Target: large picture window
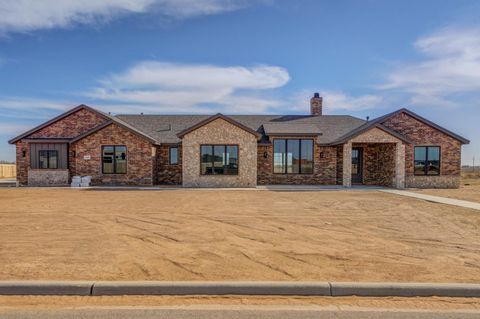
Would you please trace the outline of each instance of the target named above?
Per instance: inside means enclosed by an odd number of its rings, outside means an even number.
[[[436,146],[419,146],[414,148],[414,175],[440,175],[440,147]]]
[[[313,174],[313,140],[309,139],[274,139],[274,173],[279,174]]]
[[[238,145],[201,145],[201,175],[238,175]]]
[[[126,146],[102,146],[102,172],[105,174],[123,174],[127,173],[127,150]]]
[[[56,150],[39,150],[39,168],[44,169],[57,169],[58,167],[58,151]]]

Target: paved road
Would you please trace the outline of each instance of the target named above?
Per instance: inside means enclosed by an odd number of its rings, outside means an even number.
[[[252,307],[211,307],[207,308],[179,307],[159,307],[157,308],[144,308],[138,309],[127,308],[123,309],[115,308],[44,310],[0,310],[0,318],[5,319],[68,319],[72,318],[79,319],[104,319],[108,318],[123,319],[135,318],[140,319],[218,319],[300,319],[308,319],[312,318],[319,319],[400,319],[476,319],[480,318],[480,312],[438,312],[398,311],[370,310],[366,309],[356,310],[336,310],[316,307],[292,308],[282,307],[281,309]]]

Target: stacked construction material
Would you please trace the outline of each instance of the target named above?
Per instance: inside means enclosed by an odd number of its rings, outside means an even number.
[[[81,181],[81,177],[79,176],[73,176],[72,178],[71,187],[80,187]]]
[[[89,187],[90,185],[91,180],[91,176],[84,176],[82,177],[81,178],[81,187]]]
[[[84,177],[78,176],[73,176],[72,179],[71,187],[89,187],[91,182],[91,176],[82,176]]]

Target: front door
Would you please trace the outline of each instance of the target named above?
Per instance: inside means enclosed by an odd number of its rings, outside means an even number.
[[[351,166],[352,174],[351,179],[352,183],[362,183],[363,181],[363,149],[361,148],[352,148],[352,168]]]

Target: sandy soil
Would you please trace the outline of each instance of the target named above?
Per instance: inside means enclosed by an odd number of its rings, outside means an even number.
[[[462,179],[461,185],[459,189],[428,189],[422,190],[418,189],[413,191],[420,193],[431,195],[440,196],[457,199],[471,201],[476,202],[480,202],[480,177],[478,178],[466,178]]]
[[[432,282],[478,282],[480,275],[480,214],[476,211],[378,192],[340,191],[326,192],[206,191],[175,190],[171,191],[120,191],[53,189],[0,189],[0,280],[24,279],[91,280],[300,280]]]
[[[5,309],[54,309],[77,308],[114,307],[126,307],[130,306],[139,307],[175,306],[196,305],[245,305],[278,306],[319,306],[345,308],[349,307],[395,309],[454,310],[480,310],[480,298],[444,298],[434,297],[422,298],[410,298],[390,297],[380,298],[358,297],[283,297],[261,296],[218,296],[214,297],[196,296],[175,297],[171,296],[121,296],[89,297],[63,297],[53,296],[49,297],[39,296],[0,296],[0,310]]]

